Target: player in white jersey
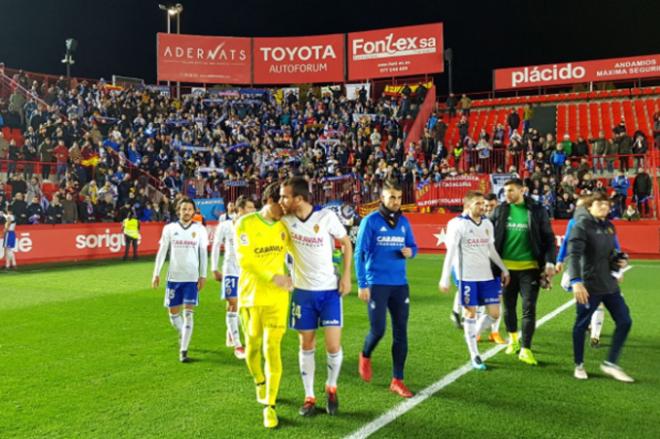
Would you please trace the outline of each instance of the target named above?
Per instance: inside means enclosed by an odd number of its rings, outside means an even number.
[[[193,330],[193,320],[194,308],[198,303],[198,294],[205,284],[207,274],[208,256],[207,252],[208,242],[207,232],[203,225],[192,221],[195,210],[195,203],[190,198],[183,198],[178,203],[177,210],[179,221],[174,223],[167,224],[163,229],[156,258],[152,282],[152,287],[157,288],[160,283],[160,273],[168,252],[170,254],[164,305],[169,308],[169,317],[172,324],[179,334],[180,344],[180,362],[189,362],[187,353]],[[183,306],[183,318],[180,312]]]
[[[228,202],[225,213],[221,214],[219,217],[219,222],[222,222],[235,219],[237,211],[236,206],[236,204],[232,202]]]
[[[315,346],[316,329],[320,326],[324,328],[327,357],[328,376],[326,382],[327,405],[326,410],[331,416],[338,412],[337,382],[343,359],[341,344],[342,310],[342,296],[351,292],[351,273],[352,245],[344,227],[335,213],[329,209],[315,211],[310,203],[309,183],[303,177],[291,177],[280,186],[280,203],[286,215],[282,219],[289,232],[292,244],[294,293],[292,294],[290,327],[297,330],[300,336],[299,362],[305,393],[305,401],[299,412],[303,416],[310,416],[314,414],[316,401],[314,392]],[[343,250],[343,270],[339,280],[333,264],[333,255],[335,240],[339,241]]]
[[[502,316],[502,306],[500,298],[499,309],[499,316],[491,326],[488,340],[496,343],[497,344],[506,344],[506,341],[502,337],[499,332]],[[492,193],[484,195],[485,203],[485,216],[489,219],[491,219],[495,209],[498,205],[497,195]],[[477,316],[478,320],[485,312],[485,307],[482,306],[478,308]],[[477,342],[480,338],[480,334],[477,334]]]
[[[458,329],[463,330],[462,319],[462,309],[461,292],[458,288],[455,294],[450,320],[456,325]],[[506,344],[506,341],[500,336],[499,329],[501,323],[502,313],[501,302],[498,306],[500,310],[499,316],[491,326],[491,330],[488,340],[499,344]],[[485,216],[490,219],[494,211],[498,204],[497,196],[491,193],[484,196],[485,202]],[[484,305],[477,308],[477,321],[481,318],[486,311]],[[477,341],[480,341],[480,334],[477,334]],[[462,213],[465,215],[469,214],[466,210]]]
[[[15,233],[16,222],[11,207],[7,206],[7,213],[4,215],[5,219],[4,231],[3,235],[2,246],[4,250],[5,260],[5,269],[9,271],[12,267],[15,270],[17,266],[15,254],[16,244],[16,231]]]
[[[495,248],[493,226],[489,219],[483,217],[485,201],[482,192],[469,191],[464,200],[464,207],[467,213],[453,219],[448,223],[446,244],[447,250],[439,286],[442,292],[449,292],[451,272],[453,268],[461,294],[462,303],[465,309],[465,318],[463,324],[465,338],[471,358],[472,365],[475,369],[482,370],[486,368],[479,354],[476,335],[489,326],[499,317],[499,305],[501,290],[501,284],[508,285],[509,273]],[[491,260],[502,270],[502,284],[494,276],[491,267]],[[477,306],[486,306],[486,312],[477,323],[476,317]]]
[[[240,271],[234,239],[236,221],[242,216],[256,211],[254,202],[241,195],[236,201],[235,215],[230,219],[218,223],[214,237],[211,256],[211,265],[215,279],[221,283],[221,298],[227,301],[226,312],[226,346],[234,348],[234,355],[241,360],[245,359],[245,351],[241,343],[239,331],[238,306],[238,283]],[[222,266],[222,272],[218,271],[219,256],[221,244],[225,248]]]

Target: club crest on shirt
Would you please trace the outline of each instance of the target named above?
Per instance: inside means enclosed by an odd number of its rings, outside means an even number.
[[[401,232],[404,233],[405,233],[405,227],[403,226],[401,226]]]
[[[240,244],[245,246],[249,245],[249,243],[248,239],[247,234],[243,233],[239,236],[239,242],[242,243]]]
[[[282,241],[285,241],[286,239],[286,234],[283,232],[281,232],[281,237]]]
[[[196,232],[192,232],[192,237],[193,239],[196,238],[197,235]]]
[[[315,224],[313,228],[314,232],[317,233],[319,232],[320,228],[318,224]]]

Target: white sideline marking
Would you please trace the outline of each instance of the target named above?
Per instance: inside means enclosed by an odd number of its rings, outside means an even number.
[[[415,396],[400,403],[377,418],[346,437],[346,439],[351,439],[366,438],[414,408],[433,395],[473,370],[469,362],[446,375],[438,381],[430,385],[419,392]],[[536,322],[536,329],[541,326],[575,304],[575,300],[570,300],[544,316]],[[497,345],[486,352],[481,356],[483,360],[487,360],[506,348],[506,345]]]

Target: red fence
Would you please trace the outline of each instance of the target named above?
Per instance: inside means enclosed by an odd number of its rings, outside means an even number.
[[[124,249],[123,236],[120,223],[97,223],[93,224],[18,226],[16,230],[17,236],[17,260],[20,265],[55,262],[69,262],[99,259],[109,259],[122,257]],[[615,221],[617,232],[624,251],[637,258],[660,258],[660,221],[629,222]],[[425,214],[410,213],[406,215],[411,222],[417,243],[421,251],[436,252],[442,251],[447,222],[455,215]],[[157,252],[160,235],[163,227],[163,223],[144,223],[141,227],[142,237],[139,248],[140,255],[152,255]],[[553,221],[553,228],[557,238],[557,246],[561,243],[566,227],[567,221]],[[216,224],[206,225],[211,238]]]

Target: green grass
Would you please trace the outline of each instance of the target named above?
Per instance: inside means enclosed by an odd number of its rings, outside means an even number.
[[[357,375],[357,356],[368,327],[365,306],[354,293],[345,300],[344,366],[340,380],[341,415],[334,419],[322,413],[311,419],[301,419],[296,413],[304,395],[298,373],[296,333],[288,331],[283,343],[284,372],[278,405],[281,427],[275,432],[265,432],[247,368],[224,345],[224,305],[218,299],[219,283],[212,282],[202,291],[190,353],[196,361],[186,365],[178,364],[176,336],[162,306],[163,289],[153,290],[148,287],[153,266],[149,259],[133,263],[95,263],[82,266],[44,267],[0,276],[0,438],[146,437],[343,437],[398,404],[401,400],[387,391],[391,369],[389,333],[373,355],[374,375],[372,384],[361,383]],[[629,386],[604,377],[597,369],[607,350],[586,348],[586,365],[592,379],[581,383],[572,378],[571,339],[572,307],[539,329],[535,338],[535,353],[542,365],[534,369],[500,353],[490,360],[488,372],[467,374],[377,433],[379,437],[660,437],[657,414],[660,403],[660,345],[659,300],[657,294],[658,262],[634,261],[635,268],[627,273],[623,291],[635,321],[620,363],[639,381]],[[439,294],[436,287],[440,269],[440,256],[422,255],[410,263],[411,313],[406,381],[413,391],[420,390],[468,361],[462,334],[447,319],[452,297]],[[568,301],[570,296],[558,289],[543,293],[539,301],[539,317]],[[320,397],[325,377],[323,348],[317,349],[316,389]],[[605,324],[603,343],[607,346],[613,325],[609,316]]]

